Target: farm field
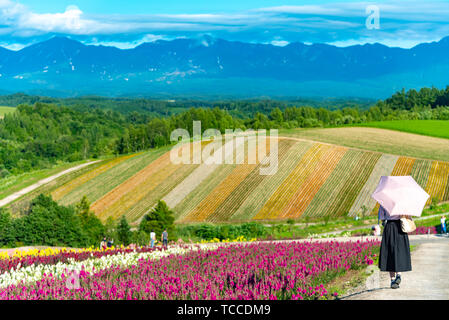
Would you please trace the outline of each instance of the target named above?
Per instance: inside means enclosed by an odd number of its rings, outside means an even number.
[[[449,162],[366,150],[311,140],[279,136],[278,148],[273,150],[277,155],[277,169],[266,175],[261,175],[259,171],[267,165],[266,161],[271,157],[271,145],[267,140],[266,149],[267,153],[265,159],[257,159],[257,163],[248,163],[248,159],[257,149],[242,148],[247,154],[230,154],[226,155],[245,160],[243,164],[210,163],[176,164],[170,160],[170,146],[137,154],[124,155],[98,163],[92,167],[59,179],[35,191],[33,196],[41,192],[52,195],[55,200],[65,205],[73,205],[86,195],[91,203],[91,209],[103,222],[109,217],[116,219],[124,215],[132,225],[136,226],[144,215],[162,198],[173,211],[176,223],[184,224],[209,222],[218,223],[256,221],[275,221],[293,219],[352,216],[376,215],[378,207],[371,197],[382,175],[411,175],[431,195],[431,201],[443,202],[449,200]],[[10,209],[19,213],[32,198],[30,194],[10,205]],[[365,128],[341,128],[346,135],[348,129],[365,130]],[[225,150],[226,145],[217,145],[216,151]],[[371,141],[379,141],[377,136],[372,136]],[[209,154],[211,160],[215,154]]]
[[[388,121],[370,122],[357,125],[361,127],[369,127],[385,129],[394,130],[411,133],[441,138],[449,139],[449,121],[445,120],[397,120],[395,121]]]
[[[449,161],[449,139],[426,136],[404,132],[377,128],[361,127],[341,127],[343,128],[307,129],[283,129],[279,130],[279,135],[281,136],[311,140],[365,150],[389,154],[434,160]]]

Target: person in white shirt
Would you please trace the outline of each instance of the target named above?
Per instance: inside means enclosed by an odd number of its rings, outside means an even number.
[[[444,215],[443,215],[441,219],[440,218],[441,226],[441,230],[442,230],[441,232],[445,234],[447,233],[446,228],[446,222],[445,224],[446,219]]]
[[[401,272],[412,271],[410,249],[408,234],[402,231],[400,221],[401,216],[396,215],[392,216],[380,205],[379,212],[379,219],[382,220],[385,226],[383,231],[379,258],[379,265],[380,271],[385,271],[390,273],[391,283],[391,289],[398,289],[401,282]]]
[[[155,241],[156,239],[156,235],[153,229],[150,234],[150,247],[153,248],[154,248]]]

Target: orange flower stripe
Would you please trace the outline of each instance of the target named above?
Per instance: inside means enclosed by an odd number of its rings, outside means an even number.
[[[318,191],[335,168],[346,152],[349,149],[345,147],[334,146],[328,150],[327,154],[319,161],[318,165],[314,171],[299,188],[289,203],[282,211],[280,218],[296,218],[300,217],[315,196]]]
[[[315,143],[304,155],[296,167],[288,177],[282,183],[275,192],[265,204],[264,206],[254,218],[255,219],[272,219],[276,217],[280,214],[282,209],[294,195],[297,189],[317,167],[319,159],[321,159],[326,153],[329,150],[330,146],[318,143]]]

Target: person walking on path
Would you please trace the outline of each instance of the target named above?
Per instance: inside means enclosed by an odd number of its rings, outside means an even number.
[[[389,272],[391,281],[390,287],[393,289],[398,289],[401,282],[401,272],[412,271],[410,248],[408,234],[402,231],[400,221],[401,216],[392,216],[380,205],[379,212],[379,218],[383,221],[384,227],[381,243],[379,258],[379,267],[380,271]]]
[[[153,248],[154,248],[154,246],[156,239],[156,235],[154,231],[155,230],[151,230],[150,235],[150,247]]]
[[[163,246],[166,250],[168,246],[168,233],[166,229],[165,228],[161,236],[161,240],[163,244]]]
[[[446,219],[444,215],[443,215],[440,220],[441,224],[441,231],[442,235],[443,233],[445,234],[447,233],[446,228],[446,221],[445,223]]]

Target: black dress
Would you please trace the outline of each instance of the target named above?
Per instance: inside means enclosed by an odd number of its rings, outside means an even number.
[[[382,237],[379,259],[379,267],[381,271],[400,272],[412,270],[411,263],[410,247],[409,242],[408,234],[403,232],[399,220],[387,220]]]

